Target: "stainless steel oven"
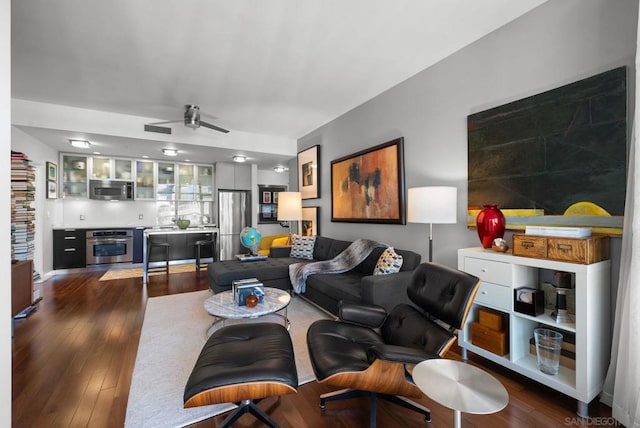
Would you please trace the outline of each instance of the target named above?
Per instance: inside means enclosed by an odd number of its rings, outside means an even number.
[[[116,230],[95,230],[86,232],[86,261],[87,265],[104,264],[127,262],[133,262],[133,234],[132,230],[124,229]]]

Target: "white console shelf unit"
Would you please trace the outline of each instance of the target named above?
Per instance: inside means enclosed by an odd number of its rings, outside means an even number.
[[[588,417],[588,403],[601,392],[610,358],[610,260],[589,264],[581,264],[514,256],[510,253],[501,253],[478,247],[458,250],[458,268],[480,278],[481,283],[470,314],[465,325],[459,335],[459,344],[462,348],[463,359],[467,360],[467,350],[472,352],[565,394],[577,400],[577,412],[579,416]],[[575,274],[575,313],[573,323],[556,323],[550,316],[550,310],[536,317],[514,311],[514,290],[524,286],[540,289],[539,273],[544,270],[570,272]],[[575,371],[560,365],[560,372],[555,376],[544,374],[537,367],[536,355],[530,353],[530,340],[533,336],[533,330],[539,326],[549,326],[575,334],[576,358]],[[508,321],[509,354],[501,356],[472,344],[470,323],[477,321],[479,309],[484,307],[503,312]]]

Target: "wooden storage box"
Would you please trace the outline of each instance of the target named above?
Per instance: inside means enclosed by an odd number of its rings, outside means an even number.
[[[506,355],[508,351],[507,331],[497,331],[475,322],[471,324],[471,340],[473,344],[479,347],[498,355]]]
[[[503,322],[504,318],[502,313],[494,311],[487,309],[480,309],[479,312],[478,322],[482,325],[496,331],[502,331],[504,328]]]
[[[513,255],[527,257],[556,260],[584,264],[589,264],[609,259],[610,255],[610,241],[608,236],[600,235],[596,235],[586,238],[571,238],[518,234],[514,234],[512,247]]]

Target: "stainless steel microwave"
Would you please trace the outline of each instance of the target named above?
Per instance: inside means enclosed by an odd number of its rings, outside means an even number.
[[[89,187],[90,192],[89,195],[90,199],[105,200],[133,200],[133,182],[129,181],[96,180],[90,180]]]

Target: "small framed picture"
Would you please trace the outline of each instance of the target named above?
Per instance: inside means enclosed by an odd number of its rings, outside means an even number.
[[[280,192],[273,192],[272,199],[273,199],[273,203],[276,204],[278,203],[278,193]]]
[[[298,163],[298,183],[300,191],[302,194],[302,199],[312,199],[320,197],[320,185],[319,181],[320,177],[319,170],[319,156],[320,146],[316,145],[299,153],[297,157]]]
[[[46,162],[46,167],[47,181],[57,181],[57,165],[54,163],[50,162]]]
[[[319,222],[318,224],[319,207],[302,207],[302,236],[313,236],[319,234]]]
[[[271,192],[269,191],[264,191],[262,195],[262,203],[265,204],[270,204],[271,202]]]
[[[57,197],[57,182],[55,181],[47,181],[47,196],[46,194],[47,199],[56,199]]]

